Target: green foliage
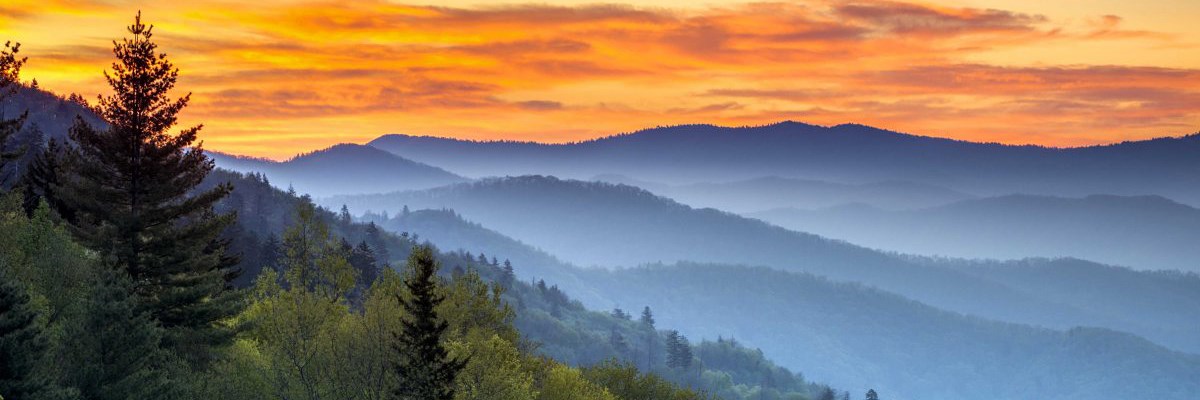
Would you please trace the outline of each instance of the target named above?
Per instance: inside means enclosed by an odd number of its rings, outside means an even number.
[[[451,341],[447,345],[450,356],[455,359],[468,359],[465,367],[458,375],[455,396],[455,400],[480,399],[511,400],[531,400],[535,398],[533,371],[529,369],[526,356],[522,354],[512,342],[503,338],[499,334],[478,330],[468,335]]]
[[[617,400],[618,398],[602,386],[585,379],[581,371],[562,365],[555,365],[547,371],[538,400]]]
[[[104,264],[128,273],[140,303],[165,330],[164,345],[197,365],[212,358],[212,347],[230,342],[235,330],[223,322],[241,309],[240,294],[228,289],[227,280],[235,274],[230,268],[236,260],[224,255],[225,242],[218,240],[218,235],[235,220],[233,215],[213,213],[213,205],[233,190],[228,184],[200,193],[188,194],[207,176],[213,165],[196,142],[199,127],[187,128],[174,135],[167,132],[176,124],[176,114],[188,104],[188,96],[172,100],[167,93],[174,87],[178,72],[152,41],[151,28],[142,23],[139,15],[128,29],[132,37],[115,43],[113,72],[105,76],[114,93],[101,99],[95,110],[109,125],[100,130],[79,119],[72,129],[73,146],[61,190],[55,194],[80,241],[99,253]]]
[[[9,277],[6,270],[0,268],[0,392],[14,399],[34,399],[43,400],[68,398],[70,393],[59,388],[51,375],[47,373],[48,350],[49,342],[37,313],[30,304],[30,297],[18,282]]]
[[[680,388],[656,375],[644,375],[639,373],[636,367],[628,363],[621,363],[614,359],[582,369],[583,375],[586,379],[603,387],[613,394],[622,399],[648,399],[681,400],[705,399],[709,397],[688,390]]]
[[[170,377],[178,367],[170,355],[159,346],[164,333],[145,312],[140,311],[128,293],[130,284],[119,272],[109,271],[101,274],[99,283],[92,288],[81,319],[66,322],[62,355],[65,366],[64,383],[78,390],[84,399],[107,400],[129,400],[155,398],[171,398],[179,395]]]

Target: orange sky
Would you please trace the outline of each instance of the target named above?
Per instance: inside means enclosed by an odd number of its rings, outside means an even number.
[[[278,158],[340,142],[363,142],[386,133],[559,142],[585,139],[660,125],[699,123],[757,125],[788,119],[820,124],[861,123],[914,133],[972,140],[1069,146],[1192,133],[1200,130],[1200,39],[1200,2],[1192,0],[1117,0],[809,1],[775,3],[654,1],[600,5],[571,2],[535,5],[497,1],[448,1],[435,6],[379,0],[302,1],[284,0],[235,1],[5,0],[0,5],[0,39],[23,42],[22,53],[30,58],[22,77],[61,94],[76,92],[91,98],[105,91],[102,74],[111,62],[111,47],[139,8],[154,26],[157,40],[181,70],[178,94],[195,93],[182,122],[206,124],[202,136],[208,149]]]

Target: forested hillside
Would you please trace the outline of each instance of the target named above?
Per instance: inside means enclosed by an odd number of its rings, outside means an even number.
[[[937,393],[937,397],[988,399],[980,393],[1003,393],[1000,398],[1074,398],[1081,394],[1062,390],[1049,382],[1077,378],[1112,384],[1089,393],[1111,393],[1118,398],[1139,398],[1138,392],[1168,398],[1187,390],[1175,382],[1196,368],[1196,357],[1161,348],[1140,338],[1110,330],[1064,326],[1056,330],[998,322],[946,312],[862,285],[840,283],[817,277],[762,268],[709,264],[653,265],[609,272],[561,266],[531,247],[511,254],[533,255],[527,259],[572,272],[560,285],[565,291],[583,293],[584,303],[591,306],[648,304],[680,331],[702,337],[736,337],[777,356],[786,365],[803,365],[809,374],[845,387],[873,386],[894,394]],[[1162,338],[1187,338],[1193,327],[1200,279],[1169,274],[1145,273],[1073,260],[1033,260],[1005,263],[970,263],[913,258],[914,262],[937,263],[1004,284],[1107,321],[1126,331],[1140,329]],[[487,250],[512,248],[520,243],[458,218],[454,212],[417,210],[391,218],[384,224],[419,234],[425,220],[440,220],[430,238],[490,237],[477,243]],[[1047,382],[1042,386],[1007,385],[988,377],[1007,376],[1017,380]],[[1077,364],[1088,357],[1103,357],[1087,362],[1100,370],[1080,371]],[[1079,348],[1105,348],[1105,355],[1077,354]],[[931,374],[953,380],[955,385],[922,378]],[[1085,288],[1066,292],[1057,282],[1068,282]],[[1121,383],[1157,381],[1165,387]],[[1122,379],[1105,380],[1107,374],[1131,374]],[[1136,367],[1124,367],[1125,358],[1143,363]],[[1157,365],[1174,365],[1168,369],[1145,368]],[[1138,296],[1143,304],[1127,301]]]
[[[684,387],[693,387],[726,399],[759,398],[764,379],[774,383],[766,388],[765,398],[787,398],[788,394],[810,396],[824,391],[826,387],[809,383],[800,376],[776,366],[763,355],[733,343],[723,343],[705,357],[695,350],[695,361],[686,368],[667,365],[669,329],[635,320],[643,309],[631,304],[628,313],[590,311],[555,284],[546,284],[544,278],[525,282],[515,276],[542,276],[525,269],[528,264],[559,279],[570,279],[577,272],[561,264],[543,264],[536,257],[527,264],[508,261],[510,254],[538,254],[519,245],[495,247],[488,243],[505,243],[510,240],[497,235],[478,243],[490,253],[483,254],[462,248],[436,254],[446,278],[453,279],[469,271],[480,276],[483,282],[494,282],[505,289],[499,299],[513,311],[513,322],[529,351],[575,366],[596,366],[614,359],[631,363],[643,371],[654,371]],[[242,258],[243,277],[256,275],[255,265],[275,265],[283,252],[278,242],[292,222],[294,210],[311,206],[308,200],[273,188],[259,176],[216,170],[200,189],[223,182],[232,182],[235,188],[227,200],[218,205],[218,210],[245,215],[227,234]],[[378,267],[397,265],[409,256],[414,245],[431,242],[427,235],[385,232],[372,222],[358,223],[347,215],[314,208],[313,218],[326,225],[362,276],[370,274],[371,268],[358,268],[354,255],[364,243]],[[393,221],[425,221],[447,232],[461,232],[469,237],[477,237],[471,230],[455,229],[454,218],[437,217],[444,212],[418,212]],[[605,368],[616,368],[609,362]],[[542,261],[555,262],[548,257]]]
[[[730,397],[801,397],[832,392],[758,358],[728,373],[705,368],[687,341],[674,332],[655,330],[650,314],[640,326],[616,316],[586,311],[557,288],[516,282],[511,271],[480,257],[478,266],[465,253],[441,254],[411,238],[393,235],[317,208],[307,199],[269,187],[264,176],[217,172],[197,141],[199,126],[168,134],[190,98],[169,98],[179,73],[157,49],[139,15],[128,29],[132,37],[114,43],[117,60],[109,80],[114,92],[93,108],[106,124],[76,118],[68,139],[55,146],[7,146],[28,120],[28,114],[0,121],[0,168],[32,151],[28,168],[19,169],[0,187],[0,398],[22,399],[385,399],[698,399],[711,397],[686,386],[723,393]],[[557,322],[566,316],[593,321],[596,332],[607,332],[609,347],[565,346],[521,338],[515,308],[522,310],[521,324],[547,338],[592,336],[582,325]],[[20,46],[9,43],[0,52],[0,100],[10,94],[24,60],[16,56]],[[660,371],[678,384],[639,370],[632,364],[637,346],[620,340],[621,331],[646,338],[646,346],[671,351],[646,353],[645,371]],[[784,383],[763,390],[745,378],[762,374],[783,378]],[[704,352],[723,367],[744,349],[732,347],[723,352]],[[575,363],[590,362],[580,369],[546,357],[547,353]]]
[[[1100,328],[1077,328],[1054,330],[986,320],[943,311],[862,285],[834,282],[814,276],[768,269],[708,264],[680,263],[611,271],[591,270],[584,274],[589,285],[610,298],[631,303],[647,303],[661,314],[660,320],[702,337],[735,336],[790,364],[805,365],[809,376],[857,391],[867,385],[907,398],[1010,399],[1082,399],[1099,397],[1119,399],[1182,398],[1199,389],[1197,381],[1188,377],[1200,374],[1200,357],[1168,350],[1136,336]]]

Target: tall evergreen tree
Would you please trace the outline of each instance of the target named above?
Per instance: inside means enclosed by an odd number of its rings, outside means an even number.
[[[501,280],[501,284],[505,289],[511,288],[515,280],[515,272],[513,267],[510,261],[507,259],[503,261],[503,266]]]
[[[693,356],[690,345],[686,337],[682,335],[676,330],[672,330],[667,333],[665,344],[667,356],[666,362],[668,367],[673,368],[690,368]]]
[[[668,368],[678,368],[676,350],[678,345],[679,333],[675,330],[668,330],[664,342],[666,357],[666,364]]]
[[[30,304],[30,297],[22,287],[8,278],[4,272],[0,270],[0,394],[14,400],[31,399],[50,399],[63,398],[66,393],[56,385],[44,368],[49,341],[37,319],[37,314]]]
[[[51,138],[45,148],[35,156],[23,176],[21,185],[24,189],[25,199],[25,210],[27,214],[32,214],[40,202],[44,201],[54,209],[63,209],[62,205],[54,195],[61,183],[60,178],[62,174],[64,158],[64,150],[55,138]],[[62,217],[70,218],[70,214]]]
[[[267,235],[267,239],[262,243],[261,257],[263,265],[260,267],[275,269],[281,257],[281,243],[279,237],[273,232]]]
[[[645,371],[652,371],[654,367],[654,346],[657,335],[653,314],[649,306],[645,306],[639,320],[643,329],[646,340],[646,362]]]
[[[651,309],[647,306],[645,306],[640,317],[640,321],[645,328],[654,329],[655,321]]]
[[[866,393],[866,400],[879,400],[878,394],[873,389],[869,389]]]
[[[6,42],[0,50],[0,103],[14,93],[19,85],[19,73],[26,59],[17,55],[20,49],[20,43]],[[10,150],[7,146],[11,138],[20,131],[29,112],[24,112],[14,118],[6,119],[4,115],[0,115],[0,168],[19,155],[17,151]]]
[[[365,232],[368,245],[373,249],[377,262],[382,266],[387,265],[391,262],[391,258],[386,246],[386,242],[384,238],[384,232],[373,222],[369,222]],[[416,240],[414,237],[414,244]]]
[[[398,333],[395,347],[399,357],[392,365],[399,377],[399,384],[394,393],[396,399],[407,400],[449,400],[454,398],[455,378],[468,361],[451,359],[442,341],[449,324],[439,317],[436,310],[445,298],[439,293],[436,274],[438,265],[430,246],[416,246],[408,260],[408,271],[404,283],[407,293],[399,299],[405,311],[402,330]]]
[[[70,153],[69,170],[59,197],[71,216],[72,230],[84,244],[97,251],[107,265],[128,272],[141,305],[166,331],[164,344],[194,363],[206,360],[211,346],[227,343],[233,336],[233,329],[221,323],[241,310],[240,294],[227,283],[234,278],[234,259],[225,255],[226,243],[218,237],[222,230],[234,221],[234,214],[216,215],[213,205],[232,191],[230,184],[221,184],[210,190],[190,194],[215,166],[196,141],[200,126],[185,129],[173,136],[167,132],[176,124],[176,114],[187,105],[191,94],[174,100],[167,96],[176,83],[178,72],[152,40],[152,27],[142,24],[140,12],[128,30],[132,37],[114,43],[113,73],[105,75],[115,94],[100,98],[96,111],[110,126],[100,131],[78,119],[70,134],[76,146]]]
[[[380,271],[374,252],[364,239],[352,251],[349,260],[351,264],[358,272],[360,286],[365,288],[370,286],[378,278]]]

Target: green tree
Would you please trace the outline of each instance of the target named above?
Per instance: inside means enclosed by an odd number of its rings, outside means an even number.
[[[67,324],[63,354],[66,370],[64,374],[65,383],[77,389],[85,400],[126,400],[172,398],[179,396],[169,378],[171,362],[169,356],[160,346],[162,331],[147,314],[138,310],[128,293],[130,283],[116,271],[106,271],[88,298],[83,319]]]
[[[866,393],[866,400],[879,400],[879,399],[878,395],[874,389],[869,389]]]
[[[672,330],[667,333],[666,343],[667,361],[668,367],[685,369],[690,368],[693,358],[690,344],[687,338],[676,330]]]
[[[17,55],[20,49],[20,43],[6,42],[0,50],[0,103],[4,102],[6,98],[15,92],[19,82],[19,73],[26,59]],[[18,156],[21,152],[8,149],[6,145],[12,137],[20,131],[29,113],[24,112],[15,118],[7,119],[0,117],[0,168],[4,167],[8,162]],[[0,184],[6,183],[0,180]]]
[[[44,364],[47,360],[48,340],[38,319],[38,313],[30,306],[30,297],[18,283],[12,280],[4,270],[0,270],[0,392],[12,399],[49,399],[66,398],[67,392],[58,387],[47,372]]]
[[[550,367],[543,378],[542,387],[538,400],[616,400],[619,399],[602,386],[585,379],[581,371],[559,364]]]
[[[210,190],[190,194],[213,169],[213,164],[196,141],[200,126],[185,129],[173,136],[167,132],[176,124],[176,114],[187,105],[191,94],[174,100],[167,96],[176,83],[178,72],[152,40],[152,27],[142,24],[140,12],[128,30],[132,36],[114,44],[113,74],[104,74],[114,93],[100,99],[95,110],[110,126],[100,131],[78,119],[70,134],[76,146],[70,153],[73,160],[60,197],[72,217],[72,230],[84,244],[100,253],[105,264],[125,271],[131,278],[139,303],[165,330],[164,345],[194,363],[207,361],[213,347],[232,341],[234,329],[222,322],[241,310],[240,294],[227,284],[236,275],[232,269],[237,260],[225,255],[226,243],[218,238],[222,230],[234,221],[234,214],[217,215],[212,206],[231,192],[230,184],[221,184]]]
[[[604,387],[615,396],[622,399],[648,399],[681,400],[702,399],[706,397],[689,390],[680,388],[654,374],[640,374],[635,366],[611,359],[604,362],[591,366],[582,369],[583,376],[589,381]]]
[[[380,268],[376,258],[375,253],[365,240],[359,242],[359,244],[352,249],[349,259],[350,262],[357,272],[359,277],[359,284],[363,287],[370,287],[380,274]]]
[[[57,209],[62,209],[62,205],[53,194],[60,189],[64,158],[64,149],[55,138],[51,138],[46,147],[36,154],[23,175],[21,185],[24,189],[25,201],[25,211],[30,215],[38,206],[43,201]]]
[[[397,334],[395,347],[399,357],[393,366],[399,378],[399,385],[394,393],[396,399],[415,400],[452,400],[455,396],[455,378],[466,364],[466,360],[450,358],[442,339],[450,324],[438,316],[437,309],[445,297],[438,292],[437,276],[438,264],[434,257],[433,250],[428,246],[418,246],[413,249],[407,264],[408,271],[404,281],[407,292],[399,299],[406,314],[401,331]]]
[[[533,375],[525,368],[524,357],[513,343],[494,333],[479,330],[460,339],[449,342],[447,346],[452,356],[461,359],[470,358],[463,370],[458,374],[455,400],[477,399],[482,400],[532,400],[536,395],[533,386]]]
[[[256,283],[252,304],[243,316],[253,327],[249,333],[263,357],[262,371],[277,397],[282,399],[299,398],[311,400],[352,398],[348,384],[352,382],[343,378],[338,369],[353,360],[344,350],[346,337],[351,336],[341,329],[355,317],[348,312],[347,296],[354,285],[354,271],[345,258],[338,242],[330,235],[328,225],[320,219],[311,203],[303,202],[297,206],[295,221],[283,234],[282,257],[276,269],[265,270]]]

